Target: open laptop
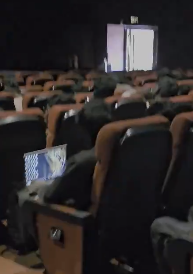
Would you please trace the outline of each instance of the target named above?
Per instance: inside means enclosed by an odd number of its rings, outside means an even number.
[[[36,151],[24,154],[25,172],[25,176],[26,186],[30,186],[33,181],[45,181],[52,182],[55,178],[60,176],[64,173],[66,165],[66,149],[67,145],[60,145],[62,146],[58,146],[41,150]]]

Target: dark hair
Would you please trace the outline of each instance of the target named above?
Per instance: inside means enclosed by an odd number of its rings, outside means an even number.
[[[179,86],[177,84],[176,80],[171,78],[167,76],[159,78],[158,85],[159,86],[158,93],[161,97],[170,97],[175,96],[177,95],[179,90]]]
[[[106,104],[103,99],[94,99],[89,102],[90,103],[85,104],[85,105],[82,110],[78,112],[77,117],[77,122],[87,129],[91,136],[93,142],[94,144],[98,133],[103,126],[108,123],[112,121],[111,109],[110,105]]]
[[[154,102],[153,102],[147,110],[146,112],[148,116],[156,115],[157,114],[161,114],[164,110],[172,108],[171,107],[172,103],[168,101],[156,101]]]
[[[60,90],[67,94],[74,94],[74,86],[66,85],[57,85],[57,89],[55,90]]]
[[[182,102],[176,103],[165,101],[163,102],[156,102],[150,106],[148,110],[147,111],[147,115],[151,115],[160,114],[164,116],[169,119],[170,123],[175,117],[175,116],[183,112],[186,112],[193,111],[193,104],[188,102]]]
[[[179,103],[173,103],[171,107],[168,109],[163,110],[161,114],[167,118],[168,118],[171,123],[172,121],[175,117],[177,115],[184,112],[188,112],[193,111],[193,104],[188,102],[183,102]]]
[[[76,102],[74,98],[74,95],[72,94],[57,94],[59,95],[55,95],[49,98],[48,102],[48,106],[51,107],[54,105],[59,105],[59,104],[63,105],[68,104],[75,104]]]
[[[179,86],[178,96],[179,95],[188,95],[188,93],[191,92],[189,91],[193,89],[193,86],[189,85],[191,86],[187,85],[181,85],[183,86]]]
[[[95,81],[94,96],[96,98],[105,98],[113,95],[117,84],[116,81],[109,77],[105,76]]]

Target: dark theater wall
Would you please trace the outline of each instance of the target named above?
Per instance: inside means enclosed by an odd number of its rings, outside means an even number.
[[[127,0],[100,0],[96,2],[83,0],[59,1],[46,1],[2,0],[1,5],[0,28],[0,69],[65,69],[68,65],[68,56],[76,53],[79,57],[80,67],[89,68],[100,65],[106,54],[106,27],[107,23],[119,23],[123,19],[125,24],[129,24],[130,16],[135,15],[139,17],[139,23],[144,24],[157,25],[159,29],[158,66],[180,67],[193,67],[193,40],[192,36],[193,30],[193,2],[185,1],[168,0],[152,1],[137,0],[133,1]]]
[[[78,2],[71,0],[69,4],[64,1],[48,1],[40,0],[28,1],[20,0],[14,1],[9,0],[5,1],[1,2],[0,29],[0,69],[54,69],[65,69],[68,65],[68,56],[72,54],[77,54],[79,57],[80,65],[83,67],[94,67],[93,42],[93,34],[89,19],[89,9],[82,9],[82,5]]]

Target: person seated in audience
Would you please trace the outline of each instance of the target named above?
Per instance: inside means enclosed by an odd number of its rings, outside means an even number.
[[[85,81],[84,79],[80,80],[73,86],[73,90],[76,94],[77,93],[92,92],[93,90],[93,86],[94,82],[91,80],[87,81],[89,80]]]
[[[176,268],[182,270],[179,273],[185,274],[186,264],[187,259],[188,249],[192,250],[191,244],[193,244],[192,231],[193,233],[193,207],[191,207],[188,214],[187,218],[187,222],[180,220],[167,216],[156,218],[151,227],[151,235],[153,246],[154,252],[158,265],[161,274],[172,274],[172,270],[170,266],[169,261],[173,264]],[[176,250],[172,257],[167,251],[168,245],[174,240],[184,240],[183,244],[184,248],[184,251],[182,247],[180,252]],[[187,252],[185,250],[187,246]]]
[[[94,146],[97,135],[101,128],[112,120],[111,115],[111,110],[110,106],[105,103],[103,99],[94,99],[87,103],[84,107],[77,115],[77,121],[83,124],[92,136],[93,144],[93,148],[89,150],[84,150],[72,156],[67,160],[66,167],[64,174],[60,177],[56,178],[51,184],[44,184],[37,182],[37,195],[42,202],[48,203],[65,205],[76,208],[76,209],[85,210],[90,206],[91,189],[92,185],[92,179],[95,167],[97,160],[95,156],[95,150]],[[26,209],[22,206],[23,213],[25,217],[25,224],[28,228],[29,233],[36,237],[35,230],[34,222],[32,217]]]
[[[3,84],[3,88],[5,88],[2,90],[7,91],[11,91],[17,93],[19,93],[19,90],[20,92],[18,84],[15,78],[15,74],[10,72],[8,74],[4,74],[0,81],[1,82],[2,80]]]
[[[158,101],[154,103],[147,109],[147,115],[153,115],[160,114],[164,116],[169,119],[170,122],[172,122],[175,116],[183,112],[188,112],[193,111],[193,103],[186,102],[176,103],[171,102],[167,101]]]
[[[158,72],[158,91],[157,93],[162,97],[168,97],[180,95],[187,95],[192,88],[193,87],[188,85],[178,86],[177,81],[178,80],[180,80],[187,79],[186,75],[181,71],[180,70],[170,71],[169,69],[165,68]]]
[[[168,77],[178,80],[186,79],[186,77],[183,71],[181,70],[173,70],[173,71],[167,68],[164,68],[160,69],[157,73],[159,78],[166,77]]]
[[[67,94],[63,93],[65,94],[58,94],[51,96],[48,100],[48,107],[50,108],[55,105],[60,105],[71,104],[75,104],[76,102],[74,98],[74,94]]]
[[[123,84],[128,85],[132,84],[132,78],[129,76],[125,74],[125,72],[120,71],[118,72],[109,72],[108,75],[110,77],[118,83],[122,85]]]
[[[43,197],[44,202],[48,203],[68,205],[68,206],[73,207],[77,209],[84,210],[88,209],[90,202],[91,191],[92,183],[92,179],[96,162],[95,151],[93,147],[91,150],[85,150],[78,153],[74,155],[67,160],[66,170],[62,176],[55,179],[53,183],[45,187]]]
[[[31,198],[30,193],[31,192],[36,200],[50,204],[56,204],[63,205],[71,207],[82,210],[88,210],[91,200],[90,202],[92,184],[92,180],[95,167],[97,160],[95,156],[95,149],[93,148],[90,150],[85,150],[78,153],[69,158],[66,163],[66,168],[64,174],[60,177],[56,178],[51,184],[41,181],[37,182],[33,182],[32,187],[25,191],[25,189],[20,192],[19,197],[24,197],[27,192],[26,200]],[[37,241],[38,237],[36,229],[36,222],[34,218],[33,212],[26,208],[24,198],[21,198],[21,203],[19,199],[19,201],[22,217],[23,215],[23,221],[22,226],[26,228],[26,232],[34,243],[38,250],[38,243]]]
[[[82,209],[87,207],[90,196],[90,190],[92,183],[92,177],[96,161],[94,147],[95,143],[98,133],[103,126],[112,121],[111,110],[110,106],[105,103],[103,99],[95,99],[84,105],[84,108],[77,114],[76,120],[87,130],[91,137],[93,145],[93,149],[82,151],[74,155],[68,159],[66,169],[63,175],[55,180],[46,190],[43,200],[46,202],[60,204],[60,203],[65,204],[70,202],[68,201],[73,201],[72,205],[77,208]]]
[[[67,154],[67,158],[68,158],[82,150],[88,150],[94,147],[96,138],[99,130],[103,125],[112,121],[111,114],[112,107],[110,104],[106,104],[103,99],[91,99],[88,103],[84,104],[82,109],[80,111],[76,111],[72,112],[71,118],[66,116],[67,120],[69,118],[67,122],[69,126],[65,130],[65,126],[60,128],[59,133],[56,137],[55,144],[59,145],[64,144],[68,144]],[[68,115],[69,113],[65,113]]]
[[[138,93],[136,89],[134,87],[130,86],[128,86],[128,88],[123,92],[121,97],[125,98],[126,96],[126,98],[130,97],[130,96]]]
[[[94,89],[94,98],[104,98],[109,97],[114,95],[114,92],[116,88],[117,82],[113,79],[112,78],[107,76],[103,76],[102,78],[95,80]]]
[[[91,141],[94,147],[99,130],[106,124],[112,121],[112,110],[110,105],[105,103],[106,102],[102,99],[94,99],[84,105],[84,107],[77,113],[76,118],[76,122],[80,124],[89,134],[91,138]]]
[[[165,77],[160,77],[158,81],[158,89],[157,93],[161,96],[159,97],[166,97],[177,96],[179,91],[179,86],[178,88],[177,82],[176,80],[168,76],[163,76]]]

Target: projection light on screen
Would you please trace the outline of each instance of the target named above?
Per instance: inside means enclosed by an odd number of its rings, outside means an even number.
[[[134,16],[131,16],[131,24],[138,24],[138,17]]]

